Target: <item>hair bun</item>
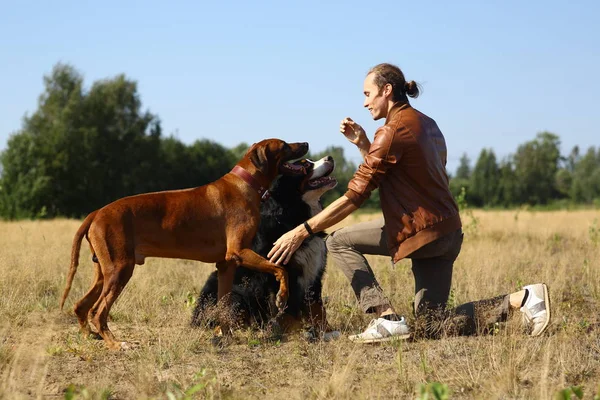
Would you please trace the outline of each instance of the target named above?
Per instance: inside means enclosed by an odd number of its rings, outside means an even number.
[[[417,83],[413,80],[405,83],[404,88],[407,95],[413,98],[415,98],[419,96],[420,91]]]

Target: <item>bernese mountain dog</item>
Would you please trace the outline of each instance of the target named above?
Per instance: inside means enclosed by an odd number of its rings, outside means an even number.
[[[325,233],[319,233],[306,239],[301,246],[294,254],[286,266],[289,280],[289,296],[284,313],[278,313],[275,304],[275,299],[279,286],[273,275],[250,270],[243,267],[237,268],[230,300],[235,321],[239,325],[275,328],[280,333],[289,332],[306,327],[306,336],[312,339],[321,338],[327,340],[338,337],[340,332],[331,330],[328,324],[322,296],[322,281],[326,265],[326,247],[324,241]],[[304,222],[322,210],[321,196],[337,185],[336,179],[330,176],[335,167],[333,157],[327,156],[315,162],[307,159],[295,161],[296,166],[304,167],[307,173],[303,176],[280,176],[271,187],[270,196],[261,206],[261,221],[252,246],[253,250],[265,258],[275,242],[280,236]],[[197,300],[191,322],[192,326],[214,326],[216,322],[215,313],[218,283],[216,270],[208,278]]]

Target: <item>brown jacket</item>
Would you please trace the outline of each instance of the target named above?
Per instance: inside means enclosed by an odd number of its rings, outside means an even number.
[[[388,249],[395,263],[424,245],[460,228],[461,222],[457,205],[449,191],[449,180],[445,169],[447,154],[445,140],[435,121],[413,108],[408,103],[402,102],[394,105],[389,112],[385,125],[377,130],[368,153],[349,184],[345,195],[358,207],[368,198],[373,190],[379,187],[381,206],[386,225]]]

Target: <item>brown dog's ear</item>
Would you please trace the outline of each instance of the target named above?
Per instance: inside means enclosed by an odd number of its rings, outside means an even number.
[[[249,156],[249,158],[256,168],[262,170],[267,164],[268,159],[267,161],[266,151],[264,146],[258,146],[254,148]]]

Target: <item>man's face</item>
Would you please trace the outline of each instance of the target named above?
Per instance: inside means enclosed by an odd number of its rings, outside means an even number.
[[[369,74],[365,79],[364,84],[364,92],[365,96],[364,107],[368,108],[374,120],[378,120],[387,117],[388,109],[388,100],[391,94],[391,85],[388,84],[383,86],[380,90],[375,83],[373,74]]]

